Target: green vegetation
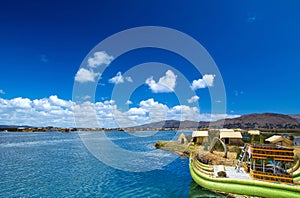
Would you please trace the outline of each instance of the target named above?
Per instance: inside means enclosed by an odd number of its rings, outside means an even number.
[[[240,154],[241,154],[242,148],[238,146],[232,146],[234,145],[230,146],[227,146],[228,152],[236,153],[237,155],[236,154],[236,159],[238,159]]]
[[[188,146],[187,144],[179,144],[178,142],[174,141],[159,141],[154,145],[157,149],[161,149],[165,150],[170,151],[182,157],[188,157],[190,153],[195,151],[196,150],[196,146],[192,145]]]

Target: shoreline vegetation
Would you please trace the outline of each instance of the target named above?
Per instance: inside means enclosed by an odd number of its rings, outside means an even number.
[[[197,153],[201,160],[202,160],[210,164],[219,164],[229,166],[234,166],[237,162],[237,156],[240,152],[240,148],[237,146],[229,146],[228,149],[227,158],[224,158],[224,152],[221,148],[216,148],[212,153],[208,151],[208,147],[204,146],[191,144],[185,145],[181,144],[176,141],[160,141],[154,144],[154,146],[158,149],[159,149],[171,152],[181,157],[182,158],[189,158],[190,154],[192,153],[196,155]]]

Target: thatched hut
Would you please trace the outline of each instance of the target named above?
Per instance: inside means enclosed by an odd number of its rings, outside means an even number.
[[[192,136],[193,142],[196,144],[200,144],[207,143],[208,141],[208,131],[193,131]]]
[[[181,133],[178,138],[177,142],[181,144],[188,144],[188,140],[184,133],[185,132],[181,132]]]
[[[255,142],[259,142],[259,143],[263,144],[263,137],[261,136],[261,132],[258,130],[249,130],[248,133],[251,137],[251,143],[254,144]]]
[[[287,138],[286,138],[282,136],[276,135],[274,135],[270,137],[265,140],[267,144],[268,143],[278,145],[287,147],[291,147],[293,146],[293,142]]]
[[[241,132],[235,132],[234,130],[230,129],[221,129],[220,132],[220,139],[226,144],[232,145],[236,145],[240,146],[244,144],[244,141],[243,143]]]
[[[250,135],[260,135],[260,131],[258,130],[249,130],[248,133]]]

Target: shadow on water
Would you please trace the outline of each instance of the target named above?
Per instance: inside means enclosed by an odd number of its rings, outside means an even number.
[[[195,182],[192,180],[190,184],[189,197],[190,198],[203,198],[201,197],[210,198],[214,198],[218,197],[219,198],[229,198],[233,197],[231,196],[210,191],[200,186]]]

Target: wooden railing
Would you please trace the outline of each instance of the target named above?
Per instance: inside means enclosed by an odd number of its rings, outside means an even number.
[[[270,182],[274,182],[289,183],[293,183],[293,176],[290,174],[276,174],[268,172],[263,172],[251,169],[250,170],[250,177],[253,179],[265,181]]]

